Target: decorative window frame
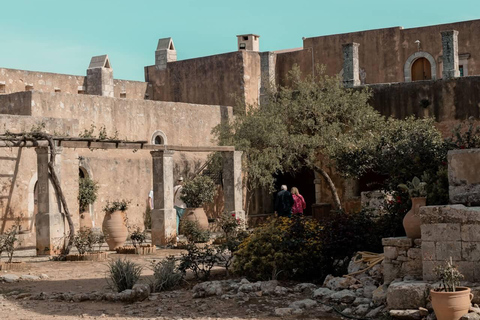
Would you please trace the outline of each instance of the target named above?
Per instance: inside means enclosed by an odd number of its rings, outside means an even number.
[[[168,144],[167,136],[166,135],[163,131],[159,130],[156,130],[152,135],[151,140],[151,144],[155,144],[155,140],[157,136],[158,136],[162,137],[163,141],[163,144],[166,145]]]
[[[429,62],[431,66],[431,76],[432,80],[436,80],[437,76],[437,64],[433,56],[427,52],[421,51],[417,52],[416,52],[409,57],[406,61],[404,65],[404,72],[405,82],[412,82],[411,75],[411,69],[414,62],[420,58],[426,58]]]

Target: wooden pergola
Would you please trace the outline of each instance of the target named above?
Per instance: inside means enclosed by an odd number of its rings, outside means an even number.
[[[60,233],[65,233],[65,219],[68,220],[70,237],[74,229],[68,207],[60,187],[60,182],[54,170],[55,155],[61,153],[64,147],[77,149],[86,148],[93,150],[98,149],[106,150],[119,149],[136,151],[147,150],[151,152],[153,169],[152,173],[154,200],[154,208],[151,213],[152,221],[152,243],[156,245],[164,245],[171,241],[176,241],[176,214],[173,203],[174,194],[173,189],[174,184],[173,177],[173,155],[175,151],[188,152],[223,152],[223,178],[225,211],[234,214],[239,218],[245,220],[245,213],[243,209],[242,192],[241,161],[242,152],[231,146],[196,146],[164,145],[149,144],[145,141],[103,140],[96,138],[54,136],[43,134],[28,133],[26,134],[8,134],[0,135],[0,147],[17,148],[30,147],[35,148],[37,155],[38,193],[38,212],[35,218],[36,228],[36,246],[38,255],[51,255],[57,253],[55,242]],[[56,198],[59,192],[62,199],[63,211],[58,208]],[[67,251],[71,248],[71,243],[68,244]]]

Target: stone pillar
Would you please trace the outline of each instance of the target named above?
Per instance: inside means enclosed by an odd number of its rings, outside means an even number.
[[[113,69],[112,69],[107,55],[103,55],[101,56],[92,57],[89,67],[87,70],[87,77],[86,81],[87,85],[87,94],[94,95],[104,96],[109,97],[114,97]]]
[[[276,54],[273,52],[260,52],[261,66],[261,76],[260,99],[260,105],[265,103],[268,96],[268,90],[275,90],[275,76],[276,58]]]
[[[151,231],[152,239],[152,243],[156,245],[166,245],[167,243],[176,241],[176,213],[173,200],[174,195],[173,188],[173,151],[151,151],[153,166],[153,182],[154,204],[154,208],[151,213],[152,227]]]
[[[243,195],[242,172],[242,151],[230,151],[223,153],[223,183],[225,207],[225,211],[229,214],[235,214],[235,216],[245,222],[245,212],[243,209]]]
[[[174,46],[172,38],[162,38],[164,39],[159,39],[156,51],[155,52],[155,66],[159,69],[166,69],[168,62],[172,62],[177,61],[177,55],[176,50]]]
[[[36,225],[36,243],[37,255],[53,255],[58,254],[63,247],[65,238],[65,224],[64,217],[60,209],[60,203],[52,184],[48,168],[49,157],[50,157],[48,147],[36,147],[37,159],[37,170],[38,180],[37,184],[38,192],[38,212],[35,217]],[[60,163],[60,155],[57,153],[56,162],[57,168]],[[58,153],[61,153],[61,148],[57,148]]]
[[[447,31],[441,31],[442,41],[443,55],[442,59],[443,63],[443,79],[447,80],[450,79],[455,78],[460,76],[459,66],[458,51],[458,31],[454,30]]]
[[[359,69],[359,65],[358,50],[359,44],[357,43],[342,44],[343,56],[343,83],[345,87],[350,88],[360,85]]]

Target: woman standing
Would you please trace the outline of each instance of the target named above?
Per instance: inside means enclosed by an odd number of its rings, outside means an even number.
[[[300,195],[298,189],[295,187],[294,186],[291,190],[291,194],[292,194],[294,200],[294,204],[292,208],[292,214],[303,214],[303,210],[306,209],[306,203],[302,195]]]

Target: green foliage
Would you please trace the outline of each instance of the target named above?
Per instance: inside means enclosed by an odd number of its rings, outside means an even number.
[[[452,137],[446,139],[447,144],[448,142],[449,149],[461,149],[480,148],[480,126],[474,126],[474,118],[470,118],[464,122],[457,125],[452,131]]]
[[[83,212],[87,210],[89,205],[94,203],[96,201],[99,187],[97,182],[87,177],[85,178],[79,178],[79,192],[78,196],[79,206],[80,212]]]
[[[153,277],[153,282],[151,285],[153,292],[158,292],[173,289],[179,286],[185,275],[175,267],[176,260],[175,257],[171,256],[165,259],[158,262],[152,262]]]
[[[295,66],[289,76],[290,86],[270,91],[266,100],[261,107],[247,105],[245,114],[238,114],[232,123],[223,123],[215,128],[214,132],[223,145],[234,145],[236,149],[244,151],[245,164],[244,169],[248,178],[248,190],[260,187],[274,189],[274,174],[282,172],[295,172],[305,167],[315,170],[319,170],[320,158],[325,163],[340,147],[353,145],[376,128],[383,117],[368,104],[370,93],[366,90],[345,89],[337,77],[330,77],[325,74],[324,69],[320,68],[315,79],[301,76],[298,66]]]
[[[94,246],[98,244],[99,251],[101,247],[105,240],[103,233],[98,233],[94,232],[89,228],[82,228],[74,234],[73,242],[74,246],[75,246],[80,254],[84,254],[88,252],[94,252]]]
[[[215,184],[211,178],[207,176],[201,175],[197,175],[195,178],[186,182],[181,190],[181,199],[186,203],[189,208],[197,208],[202,207],[204,203],[209,203],[213,201],[215,194]]]
[[[201,230],[198,225],[197,221],[192,221],[183,219],[180,223],[180,227],[184,236],[186,237],[188,242],[191,243],[202,243],[207,242],[210,238],[210,232],[207,230]]]
[[[125,211],[127,210],[129,205],[131,202],[130,200],[126,200],[122,199],[124,200],[114,201],[113,202],[107,201],[107,203],[103,209],[104,212],[108,213],[112,213],[116,211]]]
[[[450,261],[446,261],[445,265],[439,265],[435,267],[434,271],[436,275],[441,282],[443,287],[443,291],[448,292],[455,292],[456,288],[459,284],[461,279],[465,278],[458,270],[456,266],[453,265],[452,258],[450,258]]]
[[[129,260],[123,259],[125,260],[120,259],[113,261],[108,263],[108,276],[107,280],[114,291],[121,292],[128,289],[132,289],[135,284],[139,279],[142,271],[142,267],[133,262]]]
[[[16,248],[16,244],[18,240],[17,235],[18,229],[18,225],[15,225],[2,234],[0,234],[0,260],[2,252],[7,252],[8,260],[9,263],[11,263],[13,258],[13,254],[14,254]]]
[[[254,280],[264,280],[281,278],[288,279],[300,279],[319,280],[323,275],[321,271],[323,269],[322,244],[321,235],[322,229],[316,222],[300,216],[295,216],[290,219],[281,217],[272,219],[263,226],[255,229],[252,234],[241,243],[235,254],[233,265],[235,272]]]
[[[216,265],[218,261],[217,252],[215,248],[211,246],[207,245],[199,249],[195,244],[191,243],[187,247],[187,253],[182,253],[181,257],[179,258],[180,262],[178,269],[181,272],[185,275],[187,270],[191,270],[193,273],[196,279],[200,280],[205,281],[209,279],[211,273],[211,269]]]
[[[411,198],[416,197],[424,197],[427,195],[426,186],[426,182],[422,182],[419,178],[415,176],[411,182],[409,181],[405,184],[399,184],[398,187],[402,190],[408,192]]]
[[[221,243],[218,247],[218,264],[222,265],[226,270],[227,276],[229,273],[229,269],[232,264],[235,252],[237,251],[240,245],[249,235],[246,231],[242,230],[243,221],[239,219],[234,216],[228,214],[224,214],[219,218],[219,223],[220,227],[224,233],[224,238],[221,238]]]
[[[131,240],[134,247],[137,248],[135,247],[142,245],[144,241],[145,243],[146,237],[146,232],[144,231],[140,231],[140,230],[138,227],[137,229],[133,231],[130,235],[130,240]]]
[[[422,177],[422,180],[426,182],[427,205],[440,205],[449,203],[449,191],[448,172],[447,165],[446,161],[439,166],[437,171],[433,174],[429,174],[425,173]]]

